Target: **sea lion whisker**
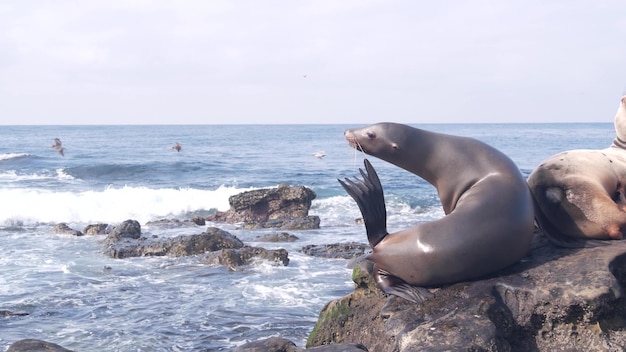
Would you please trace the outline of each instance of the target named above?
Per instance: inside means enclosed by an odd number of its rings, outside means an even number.
[[[349,143],[349,145],[354,151],[354,158],[353,162],[356,164],[357,155],[359,151],[365,156],[366,155],[361,145],[356,138],[352,137],[346,137]]]

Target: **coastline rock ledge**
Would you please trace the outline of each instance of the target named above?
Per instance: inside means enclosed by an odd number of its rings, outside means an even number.
[[[355,291],[326,305],[320,314],[319,319],[307,342],[307,348],[338,343],[360,343],[371,351],[623,351],[626,347],[626,299],[624,295],[626,284],[626,241],[611,241],[605,246],[581,249],[554,248],[543,235],[536,234],[530,253],[520,263],[481,280],[460,283],[432,290],[434,297],[418,305],[394,296],[387,296],[375,286],[371,278],[372,263],[366,260],[353,271]]]

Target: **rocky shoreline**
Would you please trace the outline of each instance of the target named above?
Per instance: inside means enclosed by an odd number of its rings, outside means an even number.
[[[304,349],[299,348],[291,341],[278,337],[254,341],[238,347],[235,351],[423,351],[555,351],[588,350],[623,351],[626,345],[626,304],[623,292],[626,285],[626,241],[615,241],[595,248],[571,249],[553,247],[541,233],[536,233],[531,252],[520,263],[481,280],[460,283],[431,290],[435,297],[420,304],[414,304],[394,296],[387,296],[375,287],[370,275],[371,263],[362,260],[353,272],[354,292],[329,303],[322,311]],[[103,253],[113,258],[124,258],[136,256],[196,256],[200,262],[227,266],[231,271],[257,260],[269,261],[274,265],[289,265],[288,251],[282,249],[272,250],[248,246],[235,236],[219,228],[210,226],[200,233],[164,238],[143,236],[140,224],[134,220],[127,220],[117,225],[93,224],[80,231],[63,224],[55,225],[54,232],[78,236],[103,236]],[[206,226],[206,221],[222,220],[247,228],[274,228],[281,231],[259,238],[259,242],[294,241],[298,238],[285,231],[284,224],[296,224],[292,229],[300,229],[304,226],[319,226],[319,222],[307,214],[315,193],[303,187],[282,186],[274,189],[253,191],[231,197],[231,211],[203,218],[199,217],[184,221],[163,219],[149,224],[165,227],[190,226]],[[360,256],[370,249],[368,245],[357,243],[304,246],[301,251],[308,255],[350,259]],[[70,351],[47,341],[27,339],[14,342],[7,351]],[[0,316],[18,319],[25,313],[0,311]]]

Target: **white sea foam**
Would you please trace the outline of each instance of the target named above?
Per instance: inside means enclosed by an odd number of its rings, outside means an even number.
[[[6,181],[10,182],[21,181],[36,180],[40,180],[44,179],[51,178],[50,175],[38,174],[19,174],[14,170],[8,170],[0,173],[0,181]]]
[[[355,202],[348,196],[337,196],[316,200],[312,203],[310,214],[317,215],[324,219],[323,226],[342,226],[348,224],[353,224],[355,219],[360,219],[362,216]],[[413,207],[401,198],[395,197],[391,197],[386,201],[387,217],[388,225],[392,225],[406,226],[406,224],[414,224],[418,222],[430,221],[438,219],[445,215],[442,208],[439,204],[431,206],[421,206]]]
[[[24,157],[31,155],[27,153],[2,153],[4,154],[0,154],[0,161],[5,160]]]
[[[216,209],[222,211],[229,210],[228,198],[245,190],[232,187],[222,186],[215,190],[181,189],[154,189],[143,187],[108,188],[102,191],[64,192],[56,192],[49,190],[21,189],[0,189],[0,199],[7,200],[0,203],[0,223],[20,221],[25,223],[50,222],[90,223],[95,222],[117,222],[129,219],[133,219],[143,222],[166,216],[175,216],[189,212]]]
[[[15,170],[6,170],[0,173],[0,182],[14,182],[27,181],[50,180],[62,180],[66,181],[70,180],[74,180],[74,177],[66,173],[64,169],[57,169],[54,174],[46,170],[42,170],[36,173],[19,173]]]

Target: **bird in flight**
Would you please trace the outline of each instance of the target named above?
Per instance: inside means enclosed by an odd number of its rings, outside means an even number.
[[[180,152],[182,148],[182,145],[178,142],[176,142],[175,146],[171,147],[172,150],[177,150],[175,151]]]
[[[314,152],[313,155],[318,158],[321,159],[326,156],[326,153],[323,151],[316,151],[318,152]]]
[[[55,138],[54,140],[54,144],[49,148],[56,150],[61,156],[64,156],[64,148],[63,148],[61,140],[59,138]]]

